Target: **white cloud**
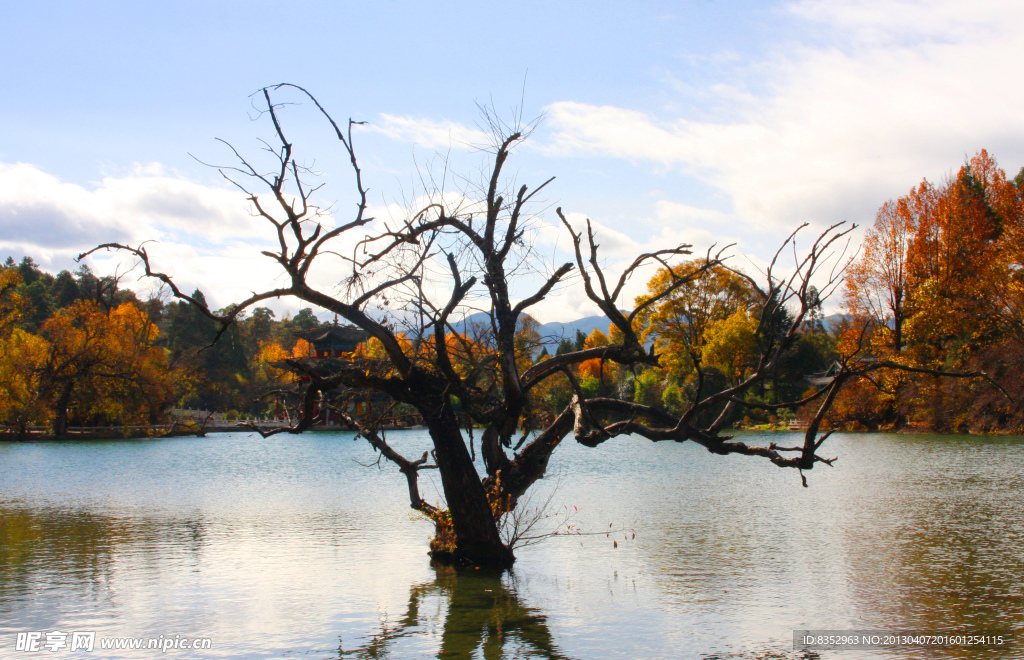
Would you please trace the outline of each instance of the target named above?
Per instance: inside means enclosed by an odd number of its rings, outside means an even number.
[[[93,193],[96,206],[119,217],[132,219],[133,224],[143,220],[147,226],[159,227],[168,232],[200,235],[206,241],[218,242],[248,238],[259,234],[267,223],[253,216],[244,195],[238,190],[204,185],[181,178],[164,175],[162,168],[151,166],[146,170],[139,169],[128,177],[106,177]]]
[[[201,286],[216,307],[246,298],[253,289],[274,285],[281,268],[259,253],[259,245],[274,240],[265,222],[251,216],[244,194],[229,189],[204,185],[166,174],[158,164],[137,168],[129,175],[106,177],[92,189],[66,182],[29,164],[0,164],[0,251],[31,256],[46,269],[73,268],[73,257],[102,243],[117,242],[135,246],[144,240],[154,268],[175,276],[181,288],[189,292]],[[100,274],[126,273],[135,262],[127,253],[99,252],[87,261]],[[137,269],[123,279],[122,285],[145,291],[152,290],[153,281],[136,279]]]
[[[0,165],[0,241],[7,244],[47,246],[51,250],[67,250],[97,242],[131,240],[133,233],[132,223],[110,211],[93,193],[80,186],[61,182],[55,177],[24,163]]]
[[[488,134],[478,129],[468,127],[462,124],[445,120],[437,120],[381,114],[381,121],[377,124],[369,124],[365,128],[380,132],[395,140],[410,142],[429,149],[468,148],[486,146],[491,142]]]
[[[62,248],[82,248],[103,242],[136,242],[146,239],[158,239],[170,234],[195,234],[208,243],[244,239],[257,235],[265,223],[251,214],[244,195],[233,189],[208,186],[165,174],[158,164],[137,168],[128,176],[106,177],[91,190],[79,185],[62,182],[56,177],[28,164],[20,163],[15,165],[0,164],[0,225],[6,242]]]
[[[734,217],[753,227],[791,227],[806,220],[821,225],[839,220],[870,221],[881,202],[903,193],[923,177],[938,178],[981,148],[988,148],[1013,171],[1024,158],[1024,87],[1012,83],[1006,71],[1024,58],[1024,8],[1008,2],[992,2],[982,7],[956,2],[846,2],[814,0],[790,6],[791,11],[808,26],[808,42],[827,33],[829,46],[792,43],[755,67],[763,71],[767,93],[757,97],[733,96],[731,120],[715,122],[660,118],[638,110],[565,101],[548,106],[549,125],[555,130],[545,150],[556,155],[600,155],[675,167],[717,188],[731,198]]]

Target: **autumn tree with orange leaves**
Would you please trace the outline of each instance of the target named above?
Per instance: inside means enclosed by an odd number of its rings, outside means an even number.
[[[844,331],[844,349],[859,360],[888,359],[919,368],[985,371],[991,382],[939,380],[919,375],[880,375],[872,388],[858,387],[836,406],[836,422],[873,420],[875,425],[922,425],[939,430],[1017,428],[1022,421],[1004,390],[1020,389],[1008,378],[1010,365],[1019,363],[1024,338],[1019,331],[1024,316],[1020,305],[1022,210],[1021,175],[1011,181],[984,149],[938,187],[925,180],[904,196],[884,204],[866,234],[860,257],[852,266],[846,282],[844,307],[853,320]]]

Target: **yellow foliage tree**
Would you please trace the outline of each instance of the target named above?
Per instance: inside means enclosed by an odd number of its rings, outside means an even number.
[[[79,412],[78,418],[81,423],[126,424],[156,423],[173,395],[174,375],[169,371],[165,352],[155,345],[159,331],[144,312],[133,304],[127,303],[117,307],[98,319],[103,330],[99,348],[104,355],[98,366],[89,373],[78,398]]]
[[[270,341],[260,345],[255,362],[254,371],[256,381],[262,384],[272,383],[288,379],[292,372],[273,365],[283,362],[289,357],[288,352],[277,341]]]
[[[706,339],[705,334],[711,324],[728,318],[739,310],[752,307],[755,303],[755,295],[748,281],[723,266],[716,266],[705,271],[686,284],[675,289],[661,301],[651,306],[640,318],[644,341],[653,340],[661,358],[662,366],[678,377],[688,374],[693,370],[692,357],[699,356]],[[658,296],[674,285],[674,278],[667,269],[660,269],[648,283],[648,293],[636,299],[637,305]],[[684,261],[674,269],[677,274],[697,272],[704,265],[702,260]]]
[[[0,337],[6,337],[21,319],[24,313],[27,303],[17,290],[23,282],[22,278],[18,270],[14,268],[0,268]]]
[[[40,396],[40,382],[41,368],[45,364],[49,349],[48,343],[40,337],[18,328],[14,328],[0,339],[0,423],[13,426],[17,435],[24,435],[26,426],[39,420],[48,419],[49,408],[46,399]]]
[[[593,378],[602,381],[606,375],[603,371],[603,360],[598,358],[593,358],[580,363],[579,368],[579,373],[582,378]],[[586,338],[583,345],[583,350],[609,345],[610,341],[607,335],[596,327]]]
[[[83,424],[124,425],[156,421],[171,398],[174,379],[162,350],[155,346],[158,330],[145,313],[129,302],[107,312],[94,301],[78,301],[45,321],[37,336],[17,329],[4,338],[3,356],[0,360],[0,410],[6,423],[14,423],[22,433],[28,424],[52,425],[54,436],[64,436],[71,419]]]
[[[705,342],[701,354],[703,364],[717,368],[732,381],[737,384],[742,380],[747,369],[753,368],[760,353],[756,335],[758,323],[745,309],[740,309],[727,318],[712,322],[705,332]]]

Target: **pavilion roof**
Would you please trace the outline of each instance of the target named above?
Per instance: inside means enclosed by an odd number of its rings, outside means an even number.
[[[312,329],[296,331],[294,335],[300,338],[315,344],[326,341],[332,340],[345,343],[359,343],[364,341],[369,338],[369,334],[363,330],[357,327],[349,325],[344,325],[332,324]]]

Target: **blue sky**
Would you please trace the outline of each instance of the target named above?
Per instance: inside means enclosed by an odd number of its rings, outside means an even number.
[[[251,121],[250,95],[262,86],[287,80],[308,87],[336,117],[368,120],[356,144],[377,211],[398,213],[402,203],[416,200],[416,175],[446,153],[455,171],[473,173],[483,161],[467,144],[479,140],[477,103],[493,103],[500,113],[521,104],[526,117],[545,115],[540,127],[512,162],[519,181],[535,184],[556,175],[540,210],[559,204],[577,220],[589,216],[602,230],[610,267],[646,248],[685,241],[704,247],[713,242],[735,242],[740,263],[757,264],[799,223],[870,222],[878,206],[926,177],[937,181],[978,150],[986,147],[1012,175],[1024,162],[1024,89],[1014,78],[1024,54],[1024,9],[1014,2],[878,1],[729,2],[700,0],[670,3],[372,3],[318,2],[14,3],[0,28],[0,256],[29,254],[54,271],[72,265],[71,256],[101,241],[159,239],[159,257],[188,286],[200,284],[215,303],[226,304],[275,274],[255,252],[264,235],[247,215],[245,202],[192,156],[223,163],[227,157],[216,137],[254,154],[266,127]],[[347,172],[321,121],[303,108],[289,109],[286,119],[296,145],[326,173],[325,201],[350,209]],[[591,311],[581,294],[569,290],[536,311],[541,320],[567,320]],[[537,238],[555,255],[565,242],[544,226]],[[93,263],[101,272],[115,267],[109,258]],[[538,222],[555,221],[549,211]]]

